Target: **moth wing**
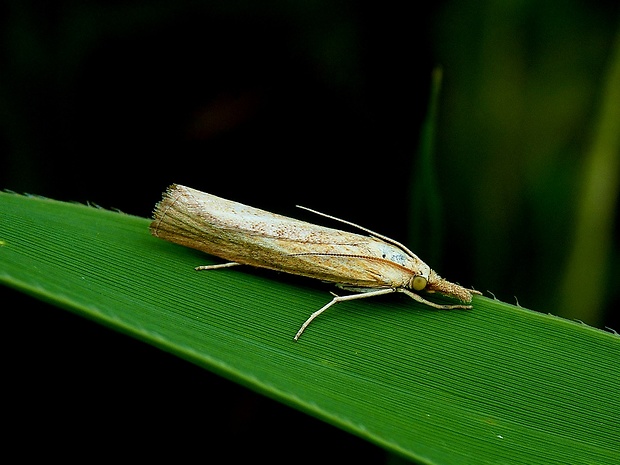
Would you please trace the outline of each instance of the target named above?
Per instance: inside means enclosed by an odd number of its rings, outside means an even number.
[[[404,285],[418,266],[416,257],[411,257],[401,249],[380,239],[316,225],[269,212],[178,185],[172,185],[155,209],[151,231],[155,236],[214,255],[229,261],[296,274],[326,281],[362,287],[399,287]]]

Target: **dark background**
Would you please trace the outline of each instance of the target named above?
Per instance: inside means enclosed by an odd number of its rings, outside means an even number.
[[[406,243],[442,275],[477,288],[532,309],[580,319],[597,327],[617,327],[619,259],[616,189],[599,302],[580,313],[567,309],[562,285],[575,231],[575,218],[583,172],[602,103],[605,75],[612,62],[618,25],[618,2],[554,1],[545,2],[449,1],[413,7],[401,2],[335,2],[146,1],[142,2],[9,1],[0,4],[2,39],[0,62],[0,188],[68,201],[89,202],[147,218],[167,185],[174,182],[294,217],[297,203],[359,223]],[[2,288],[3,309],[11,312],[8,328],[15,336],[6,376],[16,411],[13,432],[42,444],[53,456],[108,455],[162,453],[208,460],[222,453],[229,460],[347,460],[371,463],[385,459],[380,449],[152,348],[16,292]],[[438,65],[444,70],[434,157],[440,202],[441,250],[430,249],[422,220],[410,215],[430,200],[423,191],[414,197],[420,125],[428,109],[431,73]],[[421,222],[423,234],[413,234],[408,225]]]

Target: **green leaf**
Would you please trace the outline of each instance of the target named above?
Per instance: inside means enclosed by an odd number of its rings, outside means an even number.
[[[483,297],[475,297],[473,311],[436,311],[401,296],[340,303],[315,320],[297,343],[292,338],[303,321],[332,297],[322,287],[304,279],[283,279],[282,275],[240,267],[196,273],[193,266],[218,262],[211,257],[152,237],[148,231],[149,220],[86,206],[0,192],[0,282],[114,328],[350,432],[419,463],[454,464],[541,463],[615,463],[620,455],[620,421],[616,412],[620,391],[620,338],[613,334]]]

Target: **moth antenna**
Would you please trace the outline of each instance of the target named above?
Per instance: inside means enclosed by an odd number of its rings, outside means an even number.
[[[373,236],[383,240],[399,247],[408,254],[413,257],[418,258],[414,253],[405,246],[399,242],[395,240],[364,227],[349,221],[341,219],[337,217],[320,212],[300,205],[296,205],[296,207],[310,212],[348,225],[359,229]]]

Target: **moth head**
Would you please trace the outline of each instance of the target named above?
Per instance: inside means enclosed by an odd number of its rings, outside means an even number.
[[[426,288],[426,292],[431,293],[435,293],[435,292],[466,302],[471,302],[472,298],[472,294],[480,295],[480,292],[473,290],[464,288],[461,286],[450,282],[440,277],[438,274],[431,270]]]

